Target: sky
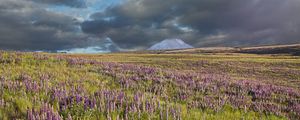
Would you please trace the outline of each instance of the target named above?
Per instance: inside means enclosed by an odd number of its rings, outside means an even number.
[[[228,46],[250,46],[300,43],[300,0],[0,0],[0,49],[7,50],[34,51],[63,51],[86,52],[110,52],[122,50],[143,50],[165,39],[174,38],[182,39],[187,43],[195,47]]]

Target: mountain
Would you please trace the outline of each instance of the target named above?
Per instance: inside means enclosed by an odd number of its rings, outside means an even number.
[[[148,50],[168,50],[177,49],[181,49],[194,48],[190,45],[186,44],[183,40],[179,39],[168,39],[164,40],[150,47]]]

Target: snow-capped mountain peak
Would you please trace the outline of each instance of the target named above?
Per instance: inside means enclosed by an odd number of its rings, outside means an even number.
[[[194,48],[190,45],[186,44],[183,40],[179,39],[168,39],[164,40],[154,45],[147,50],[164,50],[177,49],[181,49]]]

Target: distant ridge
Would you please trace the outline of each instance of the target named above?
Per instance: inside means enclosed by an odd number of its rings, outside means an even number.
[[[190,45],[186,44],[183,40],[179,39],[166,39],[150,47],[148,50],[168,50],[179,49],[183,49],[194,48]]]
[[[279,54],[277,55],[284,54],[288,54],[294,56],[300,56],[300,44],[288,44],[286,45],[264,45],[260,46],[242,47],[208,47],[196,48],[180,49],[164,50],[160,50],[136,51],[129,52],[130,53],[137,53],[144,54],[148,53],[153,54],[199,54],[214,53],[212,54],[219,53],[238,53],[257,54]],[[124,53],[128,53],[128,52],[124,52]]]
[[[160,51],[160,53],[183,53],[187,54],[187,53],[191,54],[204,53],[239,53],[258,54],[288,54],[296,56],[300,56],[300,44],[291,44],[287,45],[271,45],[265,46],[247,47],[208,47],[200,48],[186,49],[174,50],[170,50]]]

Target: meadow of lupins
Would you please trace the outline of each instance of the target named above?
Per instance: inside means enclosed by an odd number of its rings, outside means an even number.
[[[53,54],[10,52],[1,52],[0,53],[0,63],[1,67],[0,76],[0,119],[17,119],[40,120],[69,120],[86,119],[128,120],[137,119],[148,120],[152,119],[169,120],[202,119],[300,119],[300,92],[298,88],[277,85],[247,78],[235,79],[230,73],[224,73],[207,71],[189,70],[168,69],[140,63],[104,61],[100,59],[91,58],[83,56],[77,56]],[[198,64],[209,64],[199,60]]]

